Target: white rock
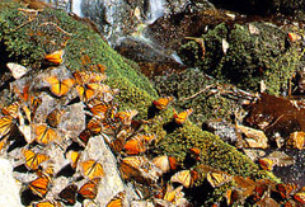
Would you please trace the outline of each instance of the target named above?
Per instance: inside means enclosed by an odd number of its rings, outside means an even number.
[[[13,177],[13,169],[12,165],[8,160],[1,158],[0,159],[0,206],[19,207],[23,206],[20,201],[19,191],[21,186],[16,181]]]

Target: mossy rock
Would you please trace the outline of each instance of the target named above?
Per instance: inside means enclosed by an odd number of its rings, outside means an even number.
[[[286,33],[275,26],[268,25],[263,23],[250,23],[259,30],[259,34],[251,34],[249,30],[249,24],[241,25],[237,24],[227,25],[224,23],[218,25],[213,29],[202,35],[205,45],[206,52],[204,56],[200,55],[200,48],[196,42],[190,41],[181,46],[179,53],[183,60],[187,64],[192,63],[192,66],[198,67],[203,71],[213,76],[217,79],[226,81],[236,85],[242,89],[258,90],[260,81],[263,80],[267,86],[267,91],[271,94],[278,94],[288,89],[288,81],[292,76],[295,71],[300,69],[305,64],[301,60],[302,52],[297,45],[291,46],[288,42]],[[224,39],[230,44],[225,55],[223,51],[222,46]]]
[[[229,120],[234,113],[234,109],[238,107],[237,103],[220,95],[220,91],[215,91],[215,94],[208,95],[210,91],[205,89],[211,87],[216,88],[219,83],[220,86],[221,82],[211,78],[210,79],[199,70],[197,69],[187,69],[187,70],[167,76],[158,76],[154,78],[155,87],[158,92],[161,96],[173,96],[177,99],[174,104],[175,108],[180,111],[190,108],[193,108],[193,113],[190,118],[192,122],[197,124],[200,128],[205,121],[212,119],[221,118]]]
[[[108,78],[107,83],[113,88],[117,88],[121,91],[117,98],[121,109],[127,108],[137,109],[139,112],[138,118],[147,118],[149,109],[153,100],[157,98],[157,93],[149,81],[145,77],[132,67],[135,64],[123,58],[107,45],[103,40],[100,35],[93,31],[88,25],[74,19],[62,11],[58,11],[50,9],[46,9],[40,12],[37,17],[30,21],[27,14],[18,10],[22,5],[6,1],[1,1],[0,6],[0,29],[1,57],[10,56],[10,61],[14,61],[33,68],[35,70],[40,70],[44,69],[49,65],[44,60],[44,55],[49,52],[59,49],[65,45],[65,64],[71,71],[88,69],[88,65],[100,63],[106,65]],[[195,125],[188,121],[181,127],[173,128],[172,132],[167,132],[166,125],[172,122],[172,107],[155,115],[152,119],[152,125],[145,130],[149,132],[155,132],[158,136],[158,141],[154,149],[154,154],[167,154],[175,156],[183,163],[190,147],[198,147],[202,149],[202,158],[199,164],[204,163],[228,172],[235,175],[250,176],[254,178],[261,177],[258,166],[233,147],[225,143],[218,137],[208,132],[204,132]],[[86,65],[82,64],[82,56],[88,56],[91,62]],[[50,22],[55,24],[46,24]]]

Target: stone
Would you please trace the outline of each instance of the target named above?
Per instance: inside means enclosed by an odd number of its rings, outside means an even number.
[[[20,184],[16,182],[16,181],[13,177],[13,167],[11,163],[7,160],[2,158],[0,158],[0,206],[21,207],[22,207],[19,194],[20,188]]]

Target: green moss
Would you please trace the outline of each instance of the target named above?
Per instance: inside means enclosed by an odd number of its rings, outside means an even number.
[[[12,57],[24,65],[29,65],[35,69],[40,69],[45,66],[44,58],[45,54],[55,50],[60,49],[67,39],[67,43],[65,49],[65,63],[72,71],[77,70],[84,69],[81,60],[81,56],[89,56],[92,65],[99,63],[103,64],[107,66],[107,73],[109,77],[107,83],[112,87],[121,89],[121,99],[123,107],[137,107],[142,116],[146,111],[143,109],[148,107],[148,101],[158,96],[147,79],[137,71],[132,68],[126,61],[106,44],[99,35],[89,28],[86,24],[82,24],[67,15],[64,12],[48,9],[40,13],[34,21],[28,23],[28,17],[16,9],[22,6],[17,6],[3,9],[0,15],[0,20],[1,42],[5,45],[6,51]],[[44,26],[43,23],[54,22],[62,29],[68,33],[73,34],[70,36],[65,33],[56,29],[56,27],[50,24]]]
[[[91,64],[101,63],[107,66],[107,74],[109,77],[107,82],[111,87],[120,89],[120,95],[118,95],[118,100],[121,108],[130,108],[137,109],[140,113],[138,118],[146,118],[153,99],[157,98],[157,93],[147,79],[136,70],[130,66],[130,62],[120,56],[103,41],[99,34],[95,33],[90,27],[75,20],[63,12],[47,9],[39,13],[38,18],[28,23],[28,17],[16,9],[22,6],[15,4],[6,7],[6,1],[0,3],[0,36],[0,40],[4,49],[0,52],[4,55],[9,54],[12,60],[32,67],[37,70],[45,69],[49,64],[44,60],[44,55],[54,50],[60,49],[66,41],[66,48],[65,63],[72,71],[88,69],[88,65],[82,65],[81,57],[85,55],[90,57]],[[201,162],[235,175],[251,176],[253,177],[258,176],[258,167],[250,160],[239,152],[233,147],[223,142],[217,137],[210,133],[204,132],[188,120],[183,127],[177,128],[172,132],[165,131],[166,125],[172,121],[173,112],[171,107],[157,115],[151,120],[152,124],[144,130],[148,132],[155,132],[158,137],[158,141],[154,149],[155,154],[168,154],[174,156],[183,163],[190,147],[198,147],[202,149]],[[63,30],[55,29],[53,24],[41,25],[41,23],[53,22]],[[181,94],[182,97],[187,94]],[[196,92],[195,89],[191,93]]]
[[[287,43],[287,34],[278,28],[261,23],[254,23],[250,23],[259,29],[259,34],[252,34],[249,32],[248,25],[242,25],[236,24],[228,26],[224,23],[218,25],[202,36],[205,42],[206,52],[204,59],[198,56],[198,47],[189,47],[193,44],[189,42],[181,47],[180,54],[186,62],[189,60],[194,61],[194,66],[198,67],[203,71],[221,80],[235,84],[239,87],[246,89],[258,90],[260,81],[263,80],[267,86],[267,89],[270,94],[278,94],[282,91],[287,89],[287,82],[294,72],[300,68],[302,64],[301,59],[302,54],[297,45],[289,46]],[[229,44],[229,48],[226,54],[223,53],[222,44],[224,38]]]
[[[237,107],[235,102],[229,99],[225,98],[220,95],[220,91],[215,91],[215,94],[206,95],[210,93],[210,89],[203,92],[207,87],[213,86],[215,89],[221,82],[216,80],[207,78],[205,75],[198,70],[194,69],[189,69],[177,74],[173,74],[169,76],[163,76],[155,77],[155,87],[159,93],[163,96],[174,96],[178,100],[173,104],[178,110],[182,110],[190,108],[194,110],[190,120],[195,123],[200,127],[203,123],[210,119],[219,118],[230,119],[230,115],[232,115],[234,111],[231,111]]]

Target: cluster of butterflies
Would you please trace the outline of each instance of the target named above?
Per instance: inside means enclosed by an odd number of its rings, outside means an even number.
[[[60,66],[35,74],[38,78],[27,76],[29,70],[25,70],[23,66],[13,63],[7,64],[16,80],[9,85],[13,96],[14,103],[1,108],[0,129],[0,145],[1,153],[16,160],[14,163],[20,164],[15,167],[16,178],[24,185],[21,195],[29,191],[32,199],[31,206],[38,207],[58,207],[64,204],[73,205],[78,201],[94,200],[98,193],[98,186],[105,175],[103,167],[99,160],[86,156],[86,144],[92,136],[101,132],[103,128],[112,127],[104,124],[102,120],[106,119],[106,113],[114,115],[118,125],[118,120],[127,121],[129,112],[116,112],[115,107],[109,108],[112,103],[112,99],[117,92],[101,82],[107,78],[104,73],[105,67],[99,64],[93,67],[100,72],[86,71],[78,71],[72,74],[62,65],[62,51],[57,51],[53,54],[46,55],[46,59]],[[90,120],[84,130],[75,138],[66,137],[65,132],[61,129],[65,122],[64,117],[68,115],[67,110],[69,103],[63,107],[64,100],[70,97],[72,102],[77,98],[83,103]],[[55,149],[62,153],[72,169],[77,176],[72,177],[65,187],[54,191],[56,181],[58,170],[55,165],[62,155],[51,153]],[[121,206],[125,195],[122,191],[109,201],[107,207]],[[70,115],[81,113],[81,111],[72,111]],[[55,99],[56,107],[51,106]],[[45,116],[39,113],[46,113]]]
[[[50,68],[33,76],[27,68],[15,63],[9,63],[7,66],[16,80],[9,85],[13,96],[14,103],[1,108],[2,117],[0,119],[0,149],[2,154],[6,153],[8,157],[17,157],[17,178],[23,185],[23,193],[29,191],[34,196],[31,205],[35,207],[53,207],[62,206],[62,204],[73,205],[78,201],[94,200],[98,193],[98,185],[105,174],[101,163],[93,158],[89,157],[85,150],[90,138],[101,133],[114,152],[127,156],[120,159],[122,176],[127,179],[133,178],[138,179],[142,176],[146,183],[150,176],[150,183],[156,182],[157,178],[170,169],[175,169],[176,161],[174,157],[160,156],[150,161],[144,154],[148,147],[155,139],[155,135],[142,133],[142,125],[150,123],[146,121],[134,121],[133,118],[138,114],[136,110],[117,111],[118,105],[112,100],[118,91],[102,83],[106,78],[104,65],[98,64],[89,68],[100,72],[86,71],[77,71],[72,74],[63,65],[64,50],[60,50],[45,56],[45,59],[58,66]],[[66,137],[64,129],[65,123],[69,105],[73,105],[78,98],[86,110],[86,119],[85,126],[77,137]],[[65,158],[74,174],[64,188],[53,190],[60,187],[54,185],[61,168],[66,166],[57,166],[60,159],[57,152],[64,154]],[[173,100],[172,96],[153,101],[153,103],[157,110],[164,110]],[[176,123],[182,125],[193,111],[190,109],[180,113],[175,112],[173,118]],[[108,206],[123,206],[126,193],[122,192],[109,201]],[[80,112],[71,111],[76,114]],[[55,151],[55,155],[50,152]],[[78,180],[82,180],[80,185]]]
[[[123,178],[128,181],[135,181],[150,188],[149,197],[139,197],[143,199],[150,198],[153,202],[153,206],[190,206],[182,191],[185,188],[191,188],[197,180],[207,179],[208,183],[214,188],[219,187],[226,183],[230,182],[237,185],[226,192],[227,205],[244,202],[246,198],[255,196],[255,202],[261,206],[270,206],[269,203],[278,203],[269,196],[270,191],[278,193],[286,201],[285,205],[300,206],[304,204],[304,189],[298,190],[296,186],[289,184],[276,184],[266,180],[254,182],[250,179],[233,176],[205,165],[200,165],[192,169],[182,169],[174,157],[163,155],[152,158],[145,154],[156,138],[155,134],[148,134],[143,131],[144,125],[151,125],[150,120],[133,120],[138,112],[133,110],[118,111],[118,104],[114,102],[114,97],[119,92],[102,83],[106,78],[104,65],[93,65],[95,71],[77,71],[72,74],[63,66],[63,51],[57,51],[53,54],[46,55],[47,60],[60,66],[42,72],[34,77],[27,78],[25,71],[22,75],[13,74],[16,80],[10,86],[15,99],[13,103],[1,109],[2,116],[0,120],[0,152],[22,163],[15,168],[25,167],[17,177],[23,184],[23,192],[29,191],[36,198],[30,203],[34,207],[56,207],[65,205],[73,205],[78,201],[83,202],[83,206],[99,206],[97,199],[98,187],[105,174],[102,163],[97,159],[90,157],[86,151],[86,147],[90,139],[96,135],[101,135],[118,157],[120,171]],[[86,113],[85,124],[76,137],[66,136],[66,116],[81,113],[73,110],[70,114],[67,108],[78,99],[82,103]],[[59,153],[63,154],[73,172],[64,187],[59,187],[55,185],[59,172],[65,165],[55,166],[60,158]],[[108,201],[107,207],[123,207],[126,199],[126,192],[121,192]],[[192,112],[192,108],[178,113],[174,110],[173,121],[178,125],[183,125]],[[173,97],[163,97],[152,102],[157,111],[165,110],[173,101]],[[190,148],[190,155],[196,161],[200,160],[200,148]],[[12,67],[23,68],[18,65],[9,65]],[[57,107],[51,106],[56,102]],[[76,124],[80,120],[74,120]],[[143,204],[148,205],[148,201]],[[71,129],[75,131],[80,129]]]

